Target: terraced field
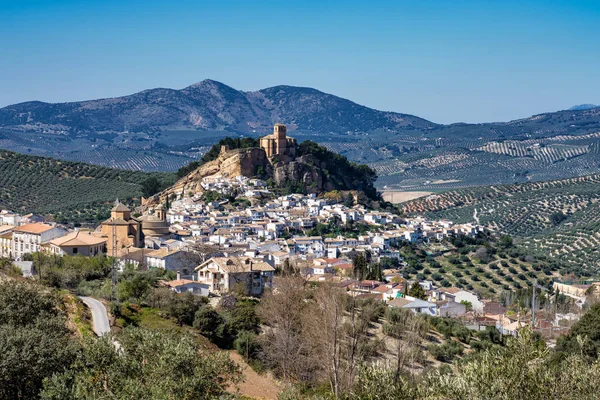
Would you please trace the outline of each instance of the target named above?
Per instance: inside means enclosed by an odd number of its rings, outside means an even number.
[[[512,141],[499,142],[492,142],[478,148],[477,150],[499,154],[503,154],[515,157],[530,157],[544,163],[554,163],[560,161],[566,160],[586,154],[589,150],[589,146],[574,146],[557,144],[548,146],[543,146],[538,143],[530,145],[525,141],[520,142]]]
[[[23,213],[35,213],[54,216],[56,220],[67,223],[92,223],[106,218],[113,202],[117,198],[126,201],[142,196],[142,183],[150,177],[157,177],[165,187],[175,181],[175,174],[153,173],[112,169],[88,164],[31,156],[0,150],[0,209],[7,209]]]
[[[511,257],[507,254],[502,252],[492,257],[489,262],[483,263],[472,252],[466,255],[451,254],[435,257],[433,261],[425,263],[423,269],[417,273],[418,278],[432,280],[439,286],[454,286],[474,291],[486,298],[496,298],[504,291],[510,291],[532,286],[535,279],[541,286],[547,286],[552,279],[560,277],[560,273],[556,266],[552,266],[545,262],[523,257]]]
[[[535,254],[545,254],[568,263],[574,268],[579,268],[594,272],[600,272],[600,174],[554,181],[461,189],[433,195],[402,204],[404,211],[409,214],[425,214],[434,218],[447,218],[457,222],[475,221],[494,231],[512,235]]]

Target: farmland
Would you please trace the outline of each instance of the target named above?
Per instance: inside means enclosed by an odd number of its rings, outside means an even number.
[[[416,200],[403,204],[404,211],[411,215],[423,213],[433,218],[447,218],[457,222],[477,221],[491,230],[512,235],[533,254],[543,254],[566,263],[576,270],[598,273],[600,269],[600,253],[598,249],[600,242],[600,174],[554,181],[459,189]]]
[[[140,172],[112,169],[88,164],[24,155],[7,151],[0,151],[0,208],[26,213],[30,212],[53,216],[57,221],[66,222],[91,223],[106,218],[112,203],[118,198],[128,203],[142,196],[142,182],[153,176],[157,177],[164,186],[174,182],[174,174]]]

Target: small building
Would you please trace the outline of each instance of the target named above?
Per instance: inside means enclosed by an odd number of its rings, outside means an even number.
[[[200,265],[195,269],[198,273],[198,282],[205,283],[209,286],[211,292],[224,293],[239,289],[243,290],[248,295],[259,295],[263,293],[266,288],[272,288],[272,281],[275,269],[266,262],[245,257],[213,257]]]
[[[185,293],[191,293],[197,296],[209,297],[209,286],[206,284],[192,280],[184,279],[178,279],[171,281],[161,281],[160,284],[171,289],[175,292],[180,294]]]
[[[64,236],[51,240],[48,244],[48,248],[50,253],[62,256],[65,255],[72,255],[93,256],[105,254],[106,250],[106,238],[93,235],[91,231],[76,231]]]
[[[396,307],[408,309],[415,313],[420,313],[428,315],[434,316],[438,315],[438,309],[437,304],[426,301],[418,299],[409,296],[405,296],[407,297],[396,298],[388,302],[389,307]]]
[[[159,268],[167,270],[180,271],[185,274],[189,273],[193,269],[193,265],[189,265],[190,261],[187,252],[179,249],[170,250],[167,248],[160,248],[162,249],[150,251],[146,255],[146,264],[148,268]]]
[[[0,258],[6,258],[13,259],[13,251],[12,240],[13,234],[12,232],[15,227],[11,225],[0,225]]]
[[[281,124],[275,124],[273,134],[260,138],[260,147],[263,148],[268,158],[276,157],[281,161],[294,159],[296,154],[296,139],[287,136],[287,130],[285,125]]]

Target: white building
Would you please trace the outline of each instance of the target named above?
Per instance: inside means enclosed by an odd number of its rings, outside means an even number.
[[[33,224],[26,224],[18,227],[13,230],[12,246],[13,250],[13,257],[18,260],[22,259],[23,255],[41,251],[41,245],[54,239],[65,235],[67,231],[50,225],[39,223],[35,223]]]

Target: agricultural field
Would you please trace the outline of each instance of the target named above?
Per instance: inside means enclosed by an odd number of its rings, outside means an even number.
[[[407,214],[425,214],[433,218],[447,218],[456,222],[478,222],[493,231],[512,235],[533,254],[545,254],[578,269],[596,273],[600,272],[600,253],[598,249],[600,242],[600,175],[592,175],[583,177],[553,181],[461,189],[433,195],[401,204]]]
[[[143,195],[142,183],[150,177],[156,177],[164,187],[175,181],[175,174],[151,173],[113,169],[87,164],[26,155],[0,150],[0,208],[23,213],[34,213],[52,216],[56,221],[74,223],[92,223],[107,218],[110,209],[116,198],[129,203]]]
[[[538,260],[532,257],[510,257],[505,251],[495,255],[489,255],[489,260],[482,261],[477,257],[475,252],[471,252],[465,255],[458,253],[439,256],[424,264],[424,268],[417,274],[421,278],[434,281],[436,285],[444,287],[454,286],[474,291],[480,294],[485,298],[498,298],[502,292],[516,290],[532,286],[535,280],[542,286],[547,286],[552,279],[562,276],[557,267]]]

